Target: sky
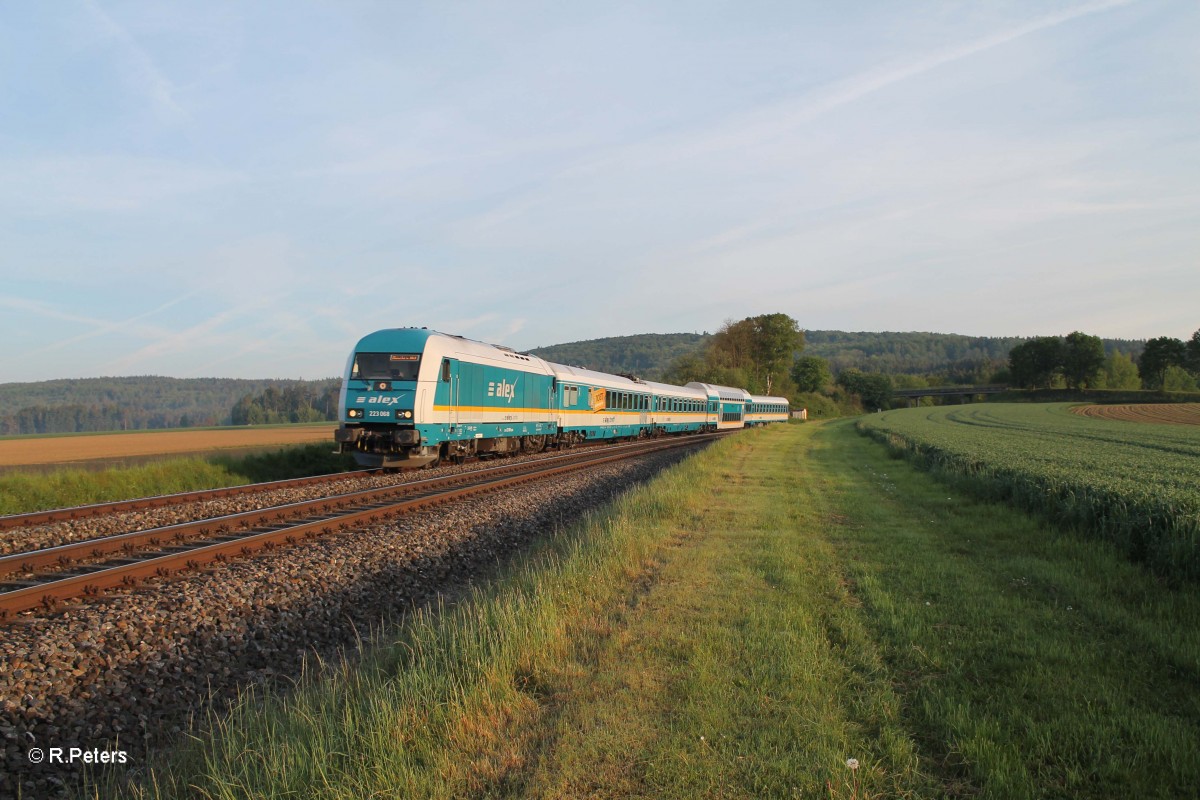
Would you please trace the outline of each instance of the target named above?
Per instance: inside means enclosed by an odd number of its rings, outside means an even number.
[[[0,5],[0,382],[121,375],[311,379],[338,375],[358,337],[385,327],[423,326],[522,349],[607,336],[717,330],[725,321],[783,311],[807,329],[926,331],[1007,337],[1085,332],[1109,338],[1189,337],[1200,324],[1200,8],[1193,0],[985,2],[492,2],[136,2],[63,0]]]

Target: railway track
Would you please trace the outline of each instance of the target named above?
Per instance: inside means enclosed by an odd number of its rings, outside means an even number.
[[[674,439],[639,442],[557,455],[535,461],[498,466],[224,516],[88,540],[0,557],[0,623],[14,620],[21,612],[53,608],[61,601],[93,597],[108,590],[134,587],[145,580],[164,578],[328,534],[369,525],[395,515],[473,495],[649,453],[711,442],[723,434],[711,434]]]
[[[377,474],[379,470],[363,470],[326,475],[180,493],[74,507],[0,516],[0,531],[82,519],[127,511],[142,510],[264,492],[280,489],[288,489],[319,485],[332,482]]]

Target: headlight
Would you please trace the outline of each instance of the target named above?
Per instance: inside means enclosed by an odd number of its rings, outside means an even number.
[[[407,410],[399,413],[404,419],[411,419],[413,416],[413,412]]]
[[[348,409],[347,413],[347,417],[352,418],[361,418],[363,414],[362,410],[358,409]]]

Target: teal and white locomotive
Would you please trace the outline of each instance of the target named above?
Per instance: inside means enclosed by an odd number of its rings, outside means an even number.
[[[532,453],[591,440],[624,439],[741,428],[747,420],[747,410],[756,399],[741,389],[696,383],[681,387],[556,364],[506,348],[420,328],[381,330],[361,338],[347,362],[340,399],[340,425],[334,436],[341,452],[353,452],[361,466],[413,468],[435,464],[440,460],[493,454]],[[778,405],[784,398],[764,398]]]

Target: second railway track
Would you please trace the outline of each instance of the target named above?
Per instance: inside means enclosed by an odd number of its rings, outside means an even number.
[[[246,512],[94,539],[0,557],[0,622],[11,621],[23,612],[52,608],[61,601],[93,596],[115,588],[130,588],[147,579],[161,578],[326,534],[371,524],[395,514],[643,454],[710,442],[719,434],[618,445],[593,451],[571,452],[529,462],[509,464]]]

